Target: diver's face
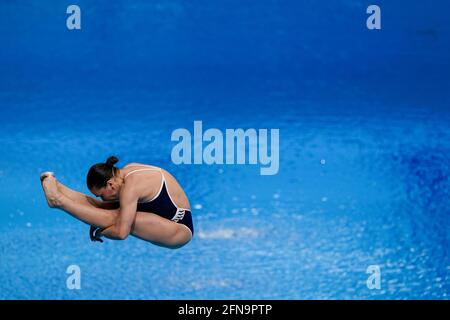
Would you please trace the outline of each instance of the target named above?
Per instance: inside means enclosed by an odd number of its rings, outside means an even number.
[[[113,182],[114,181],[109,180],[106,186],[99,189],[95,188],[92,189],[91,192],[98,197],[99,197],[104,201],[109,201],[118,200],[119,198],[119,186]]]

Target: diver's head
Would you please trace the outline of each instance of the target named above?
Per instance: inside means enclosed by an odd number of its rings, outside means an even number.
[[[87,176],[87,186],[92,193],[98,197],[101,197],[103,201],[119,200],[119,195],[120,189],[123,182],[121,178],[118,175],[119,169],[113,166],[118,162],[118,158],[114,156],[110,156],[105,163],[98,163],[92,166],[89,170]]]

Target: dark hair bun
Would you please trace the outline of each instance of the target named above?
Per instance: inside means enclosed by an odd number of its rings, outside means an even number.
[[[110,156],[106,161],[106,165],[113,167],[119,160],[118,158],[114,156]]]

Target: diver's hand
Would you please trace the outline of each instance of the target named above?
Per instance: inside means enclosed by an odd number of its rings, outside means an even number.
[[[90,240],[94,242],[97,241],[103,243],[103,240],[101,238],[101,231],[102,233],[103,229],[97,227],[91,226],[90,229],[90,233],[89,231],[90,236]]]

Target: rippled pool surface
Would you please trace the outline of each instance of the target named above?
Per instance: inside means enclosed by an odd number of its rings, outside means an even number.
[[[365,2],[339,0],[326,5],[310,1],[227,2],[221,5],[205,1],[134,1],[96,2],[78,1],[83,14],[82,30],[75,34],[65,29],[65,6],[57,1],[23,2],[8,1],[0,3],[0,155],[0,299],[448,299],[450,292],[449,226],[450,216],[450,138],[449,23],[444,11],[431,4],[413,3],[406,11],[398,1],[379,1],[383,14],[383,29],[374,33],[365,29]],[[89,242],[88,227],[63,212],[47,207],[39,181],[39,172],[52,169],[63,184],[86,193],[85,178],[88,168],[112,154],[119,156],[119,166],[133,161],[161,166],[172,173],[184,188],[192,206],[196,235],[190,244],[178,250],[163,249],[131,237],[124,241]],[[202,120],[204,128],[278,128],[280,132],[280,166],[278,175],[261,177],[258,165],[174,165],[171,160],[171,132],[179,127],[193,131],[194,120]],[[74,264],[81,268],[81,290],[66,289],[67,267]],[[369,265],[379,265],[381,272],[381,289],[371,291],[366,284]],[[439,8],[450,8],[443,0]]]

